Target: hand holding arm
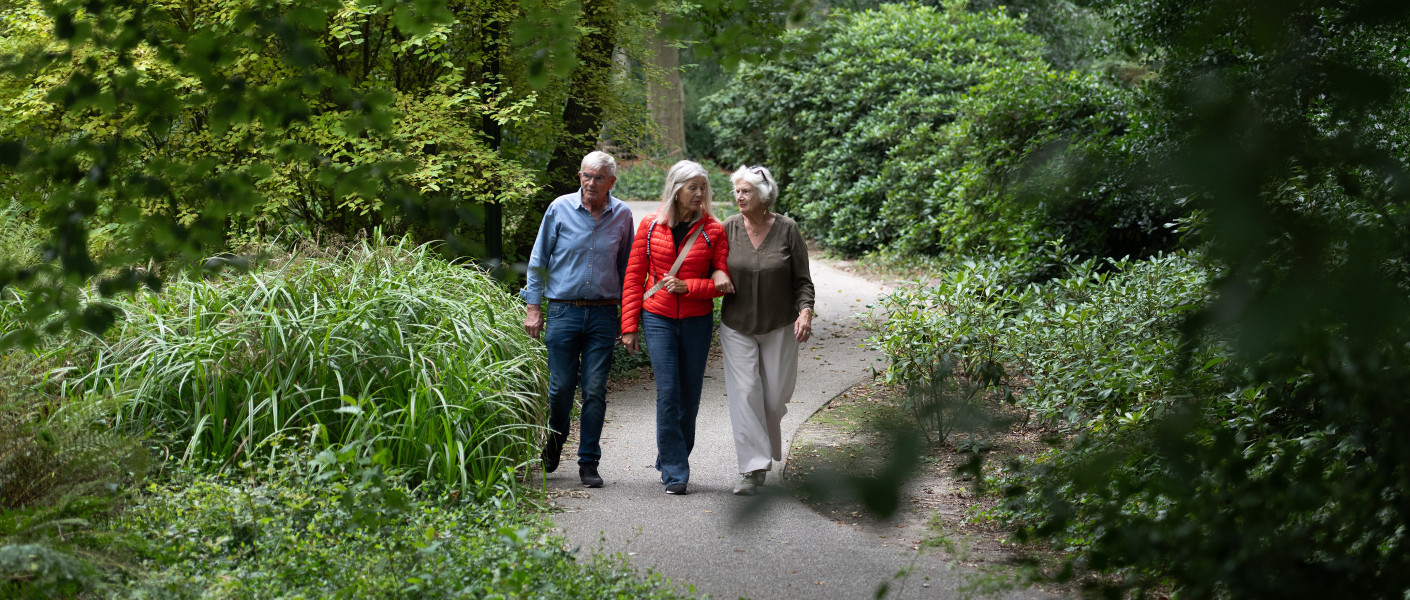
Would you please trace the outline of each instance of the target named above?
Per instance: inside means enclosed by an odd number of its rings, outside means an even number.
[[[718,292],[722,294],[732,294],[735,290],[732,281],[727,272],[722,270],[715,270],[711,278]]]

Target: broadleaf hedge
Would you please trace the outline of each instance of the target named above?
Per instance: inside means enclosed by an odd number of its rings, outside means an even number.
[[[724,162],[766,163],[778,174],[783,190],[778,208],[798,218],[817,241],[849,255],[882,249],[931,255],[952,252],[1022,255],[1060,238],[1077,254],[1092,256],[1141,256],[1168,249],[1173,238],[1165,224],[1184,214],[1180,207],[1141,192],[1144,183],[1111,178],[1067,183],[1084,187],[1080,195],[1047,195],[1022,185],[1034,171],[1061,173],[1069,145],[1100,161],[1113,150],[1137,144],[1149,131],[1137,126],[1139,95],[1100,75],[1057,71],[1045,61],[1042,40],[1022,30],[1022,22],[1000,10],[971,12],[960,1],[937,7],[897,4],[857,13],[840,11],[814,28],[789,33],[785,44],[795,51],[779,61],[742,66],[733,80],[705,102]]]

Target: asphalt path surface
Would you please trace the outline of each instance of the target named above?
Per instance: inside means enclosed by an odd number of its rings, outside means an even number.
[[[582,551],[625,555],[634,567],[662,574],[684,593],[715,598],[874,598],[880,585],[890,586],[886,598],[958,598],[962,587],[972,582],[968,569],[945,562],[938,552],[913,551],[917,531],[871,527],[830,520],[786,493],[771,494],[750,513],[744,511],[755,499],[731,495],[738,477],[722,368],[717,358],[707,368],[687,496],[668,496],[655,469],[655,388],[651,379],[609,392],[600,472],[607,485],[598,489],[583,489],[578,479],[574,439],[564,450],[562,466],[545,480],[561,511],[551,517],[561,533]],[[814,256],[810,264],[816,291],[815,336],[801,349],[798,385],[781,427],[787,441],[819,407],[882,367],[877,353],[866,348],[860,313],[886,290]],[[638,219],[656,209],[655,202],[629,202]],[[1018,590],[999,598],[1045,598],[1051,596],[1035,590]],[[769,475],[766,487],[780,493],[781,463]],[[896,578],[905,569],[910,576]]]

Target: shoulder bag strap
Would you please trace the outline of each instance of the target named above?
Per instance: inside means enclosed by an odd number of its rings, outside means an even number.
[[[705,225],[703,222],[700,227],[692,234],[691,234],[683,244],[675,262],[667,275],[673,276],[676,274],[695,241],[705,229]],[[653,286],[644,293],[643,299],[649,298],[661,288],[664,284],[664,278],[657,281]],[[647,239],[647,246],[650,247],[650,239]]]

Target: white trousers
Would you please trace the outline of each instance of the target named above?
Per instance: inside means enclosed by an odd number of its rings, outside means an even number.
[[[726,388],[740,474],[770,469],[773,461],[782,460],[782,439],[780,425],[796,385],[799,345],[794,335],[793,324],[760,335],[749,335],[738,332],[722,324],[720,330]]]

